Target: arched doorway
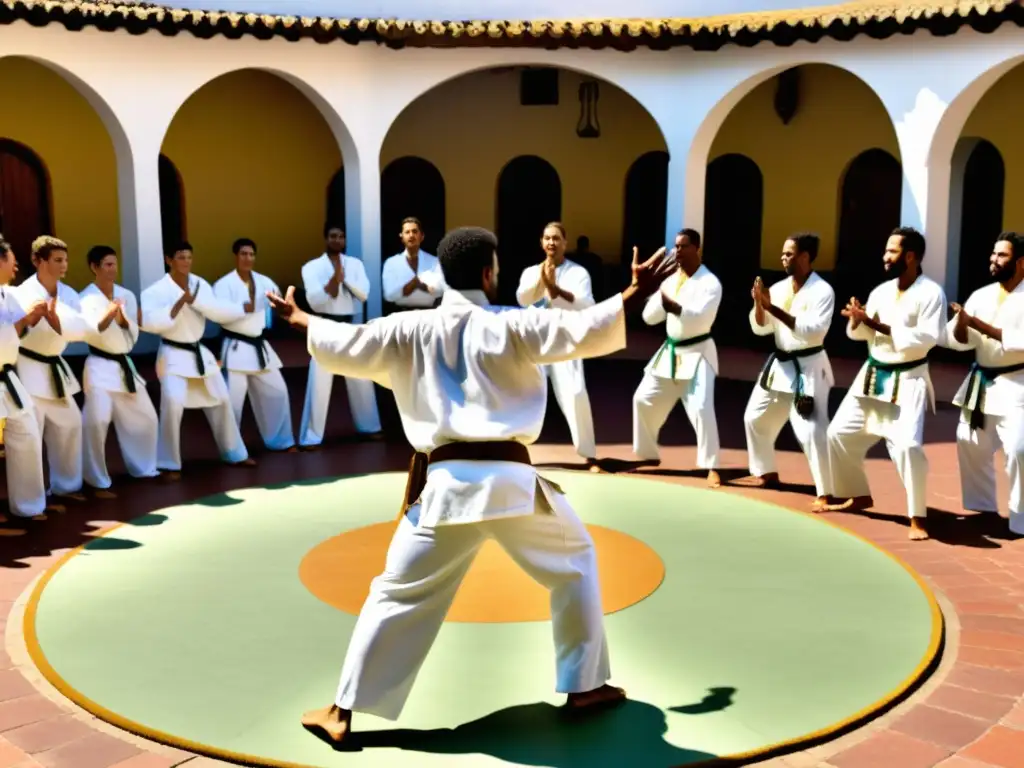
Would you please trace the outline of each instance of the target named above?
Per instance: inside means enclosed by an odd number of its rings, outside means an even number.
[[[0,232],[11,245],[17,258],[21,278],[32,274],[30,249],[33,239],[44,234],[52,234],[49,183],[45,167],[37,154],[27,146],[9,139],[0,139]]]
[[[399,235],[402,220],[408,217],[416,217],[421,221],[425,236],[421,249],[434,255],[446,228],[445,185],[443,176],[434,164],[418,156],[405,156],[394,160],[385,167],[381,176],[381,229],[382,261],[402,250]]]
[[[960,235],[958,247],[958,301],[965,302],[972,292],[992,281],[989,269],[989,258],[996,238],[1002,230],[1003,222],[1006,173],[1002,153],[988,140],[978,140],[968,158],[963,172]]]
[[[649,255],[665,244],[665,237],[669,154],[663,151],[652,151],[642,155],[631,165],[626,175],[623,238],[620,257],[622,263],[627,266],[631,260],[632,249],[635,245],[641,254]]]
[[[169,158],[161,153],[158,164],[161,209],[162,239],[165,255],[177,243],[188,238],[185,218],[185,206],[183,185],[177,168]]]
[[[346,203],[345,180],[345,170],[342,166],[332,177],[327,187],[326,196],[325,224],[329,222],[336,223],[342,226],[346,226]]]
[[[727,345],[749,345],[751,340],[748,318],[750,306],[750,288],[760,269],[764,198],[762,173],[757,163],[745,155],[732,153],[715,158],[706,168],[705,214],[702,250],[704,262],[723,284],[723,296],[714,329],[716,340]]]
[[[499,290],[501,304],[516,305],[515,295],[521,273],[524,268],[544,259],[540,243],[543,228],[548,222],[561,219],[562,203],[561,180],[555,168],[543,158],[527,155],[514,158],[501,170],[497,185],[497,208],[496,212],[498,247],[502,267]]]
[[[882,258],[886,242],[892,230],[900,225],[902,186],[902,171],[899,161],[884,149],[872,148],[857,155],[850,164],[842,180],[840,195],[840,215],[834,285],[837,291],[837,313],[851,296],[857,296],[863,303],[877,285],[886,279]],[[862,352],[863,344],[849,340],[841,316],[839,321],[834,321],[830,330],[830,342],[850,353]]]

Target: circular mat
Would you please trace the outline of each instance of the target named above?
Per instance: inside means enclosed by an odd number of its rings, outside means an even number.
[[[569,472],[544,472],[561,486],[596,538],[614,683],[626,688],[631,700],[621,707],[583,720],[562,717],[555,682],[550,621],[536,609],[536,585],[507,589],[512,567],[499,547],[483,548],[461,591],[476,595],[443,625],[398,722],[356,714],[351,748],[337,752],[305,731],[298,721],[303,711],[331,703],[357,610],[371,578],[380,568],[406,480],[390,473],[239,490],[153,513],[116,529],[69,554],[39,582],[26,611],[26,640],[37,666],[59,690],[95,715],[128,730],[189,750],[257,765],[334,767],[399,766],[468,768],[515,765],[563,768],[664,768],[748,757],[817,739],[869,716],[911,688],[929,669],[941,646],[942,619],[934,598],[918,578],[886,552],[822,520],[737,495],[636,478]]]

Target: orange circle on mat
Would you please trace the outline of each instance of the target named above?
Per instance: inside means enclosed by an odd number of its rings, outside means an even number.
[[[548,590],[537,583],[493,540],[487,540],[480,549],[457,594],[445,621],[489,623],[543,621],[551,619]],[[327,540],[313,548],[300,563],[299,576],[306,588],[320,600],[346,613],[358,615],[366,598],[371,581],[382,572],[388,547],[395,529],[395,523],[387,522],[355,529]],[[587,526],[596,547],[604,613],[613,613],[639,602],[657,589],[666,574],[659,556],[643,542],[621,532],[598,526]]]

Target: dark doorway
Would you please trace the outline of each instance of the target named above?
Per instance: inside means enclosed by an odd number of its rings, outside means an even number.
[[[410,216],[418,218],[422,224],[425,237],[421,248],[434,256],[438,245],[445,232],[446,222],[445,184],[442,174],[430,161],[414,156],[406,156],[394,160],[386,166],[381,175],[381,227],[382,263],[389,257],[403,250],[399,237],[402,219]]]
[[[763,210],[763,178],[758,164],[743,154],[726,154],[709,163],[706,172],[705,215],[702,247],[705,264],[722,281],[723,297],[714,328],[715,338],[720,344],[749,347],[756,342],[749,327],[750,289],[760,270]]]
[[[641,257],[648,256],[666,243],[665,238],[669,155],[662,151],[651,151],[640,156],[630,167],[627,173],[625,185],[625,202],[623,236],[620,257],[621,264],[627,265],[631,262],[633,246],[638,247]]]
[[[325,225],[329,222],[347,229],[346,224],[345,168],[341,167],[334,175],[329,183],[326,195]]]
[[[497,186],[497,209],[496,213],[498,245],[501,267],[499,282],[499,301],[506,305],[516,305],[515,295],[522,270],[527,266],[540,262],[544,258],[540,243],[545,223],[561,219],[561,185],[558,173],[550,163],[537,156],[519,156],[510,161],[500,173]]]
[[[1005,186],[1005,165],[999,150],[991,143],[985,140],[979,140],[969,155],[964,171],[962,183],[962,197],[958,267],[958,301],[964,302],[972,292],[992,281],[989,269],[989,259],[996,239],[1002,230]]]
[[[160,193],[160,199],[162,230],[162,238],[165,255],[180,242],[187,239],[184,192],[183,185],[180,174],[174,163],[162,153],[159,157],[158,173]]]
[[[47,174],[42,161],[35,152],[25,145],[8,139],[0,139],[0,232],[11,245],[18,262],[20,280],[34,273],[31,263],[31,244],[37,236],[53,233],[50,212],[50,194]]]
[[[886,151],[875,148],[861,153],[850,164],[842,181],[836,267],[832,282],[836,293],[836,313],[828,338],[829,345],[837,354],[863,355],[863,343],[847,339],[845,320],[838,314],[852,295],[865,303],[871,290],[886,279],[882,258],[886,242],[892,230],[900,225],[902,186],[902,170],[899,161]]]

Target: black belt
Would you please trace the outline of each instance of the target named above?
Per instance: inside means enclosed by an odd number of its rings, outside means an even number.
[[[19,409],[23,409],[24,406],[16,387],[14,385],[11,378],[12,373],[16,375],[16,367],[9,363],[3,365],[0,369],[0,380],[6,387],[9,395]]]
[[[760,385],[765,391],[769,389],[769,377],[772,365],[776,360],[782,363],[790,362],[794,364],[796,375],[796,394],[801,395],[803,391],[802,380],[802,374],[799,359],[812,356],[824,351],[824,345],[796,350],[776,350],[771,353],[762,369],[760,380]]]
[[[977,403],[971,414],[970,423],[971,430],[984,429],[985,414],[983,410],[987,388],[998,376],[1015,372],[1024,371],[1024,363],[1009,366],[997,367],[984,367],[975,362],[970,366],[968,386],[964,400],[964,407],[968,406],[975,388],[977,388]]]
[[[885,379],[891,374],[895,374],[895,378],[891,402],[896,404],[898,395],[900,379],[900,374],[905,371],[910,370],[928,362],[927,357],[916,360],[898,363],[883,363],[869,356],[867,369],[864,380],[863,393],[866,397],[881,393],[881,388],[884,384]],[[879,372],[886,375],[879,377]]]
[[[61,356],[48,356],[37,353],[24,347],[20,347],[19,353],[29,359],[46,364],[50,367],[54,385],[58,399],[64,399],[66,391],[62,374],[62,369],[70,379],[71,373],[66,362]]]
[[[317,316],[337,322],[351,323],[353,315],[341,315],[326,313],[313,313]]]
[[[200,377],[205,377],[205,365],[203,360],[201,343],[197,342],[188,343],[175,341],[163,338],[162,343],[174,348],[191,352],[195,355],[197,370]]]
[[[135,394],[137,390],[134,370],[128,355],[126,354],[111,353],[88,344],[89,353],[97,357],[118,363],[122,371],[125,385],[127,389],[130,393]]]
[[[227,339],[244,342],[252,346],[255,350],[257,355],[260,368],[262,370],[267,368],[267,362],[265,350],[265,339],[266,333],[265,329],[259,336],[250,336],[225,329],[222,329],[223,336]],[[230,344],[224,353],[223,365],[226,372],[227,369],[228,353],[230,349]]]

